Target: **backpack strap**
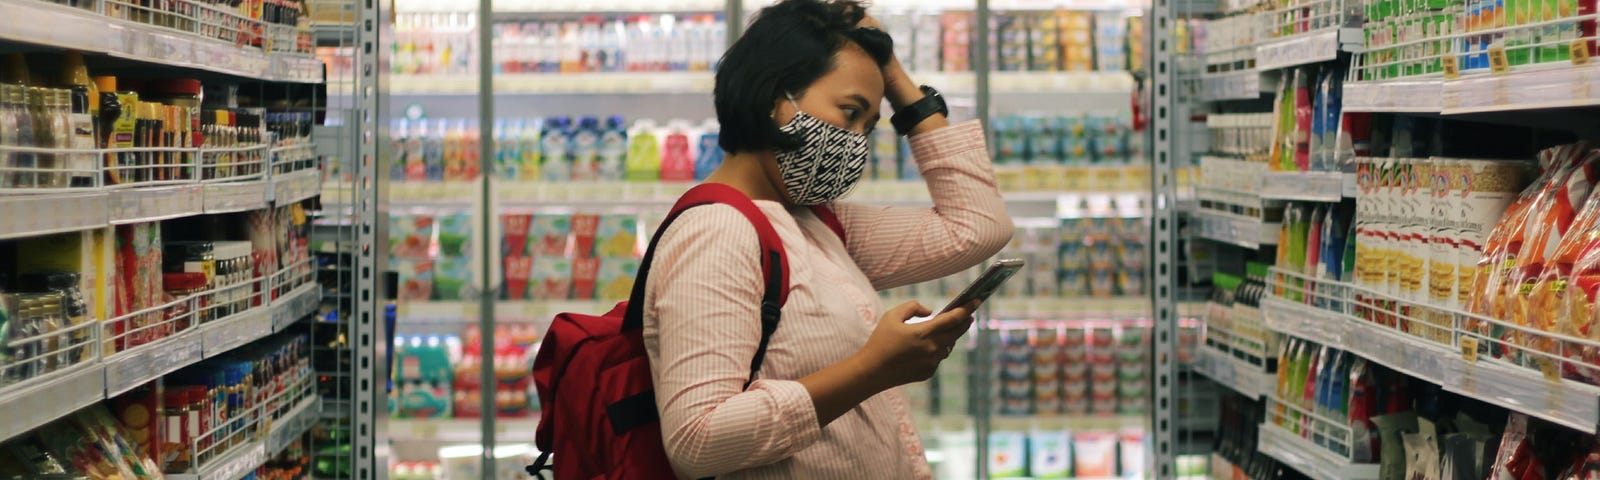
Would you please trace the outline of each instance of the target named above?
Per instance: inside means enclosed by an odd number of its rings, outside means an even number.
[[[623,331],[642,329],[646,281],[658,243],[670,224],[682,213],[693,207],[712,204],[729,205],[741,213],[755,228],[761,252],[760,258],[765,286],[761,307],[761,336],[758,348],[750,364],[750,374],[744,386],[747,390],[762,365],[770,339],[777,327],[781,316],[781,308],[786,304],[789,284],[789,273],[782,241],[766,216],[743,192],[723,184],[703,183],[692,188],[679,199],[657,230],[641,262],[622,326]]]
[[[812,212],[839,237],[842,243],[846,243],[847,239],[844,226],[832,208],[825,205],[819,205],[811,207]]]

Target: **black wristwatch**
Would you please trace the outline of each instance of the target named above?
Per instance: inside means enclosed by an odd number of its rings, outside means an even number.
[[[941,93],[932,87],[924,85],[919,88],[926,95],[921,99],[896,110],[889,120],[899,135],[908,135],[912,128],[936,113],[948,116],[948,107]]]

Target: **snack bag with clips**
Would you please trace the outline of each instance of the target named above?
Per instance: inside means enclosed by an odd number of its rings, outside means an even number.
[[[1503,298],[1509,316],[1500,318],[1508,319],[1520,326],[1552,331],[1551,325],[1540,325],[1550,318],[1530,316],[1530,299],[1539,280],[1554,256],[1561,240],[1571,229],[1578,211],[1583,209],[1595,182],[1600,175],[1600,156],[1590,152],[1574,152],[1581,160],[1568,179],[1552,194],[1543,199],[1539,208],[1531,214],[1527,240],[1523,244],[1515,266],[1510,270]],[[1539,338],[1520,332],[1511,332],[1512,340],[1518,345],[1528,348],[1550,348],[1548,338]],[[1523,362],[1532,360],[1524,357]]]

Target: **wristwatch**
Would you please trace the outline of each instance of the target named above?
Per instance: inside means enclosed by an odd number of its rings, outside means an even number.
[[[940,92],[932,87],[924,85],[919,88],[926,95],[921,99],[896,110],[889,120],[899,135],[908,135],[913,127],[919,124],[924,120],[936,113],[948,116],[948,107],[945,100]]]

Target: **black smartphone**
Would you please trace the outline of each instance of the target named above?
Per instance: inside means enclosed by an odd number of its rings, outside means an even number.
[[[1010,278],[1024,266],[1025,262],[1021,259],[1000,259],[989,265],[980,277],[967,287],[942,309],[937,313],[941,314],[975,301],[984,302],[999,289],[1002,284]]]

